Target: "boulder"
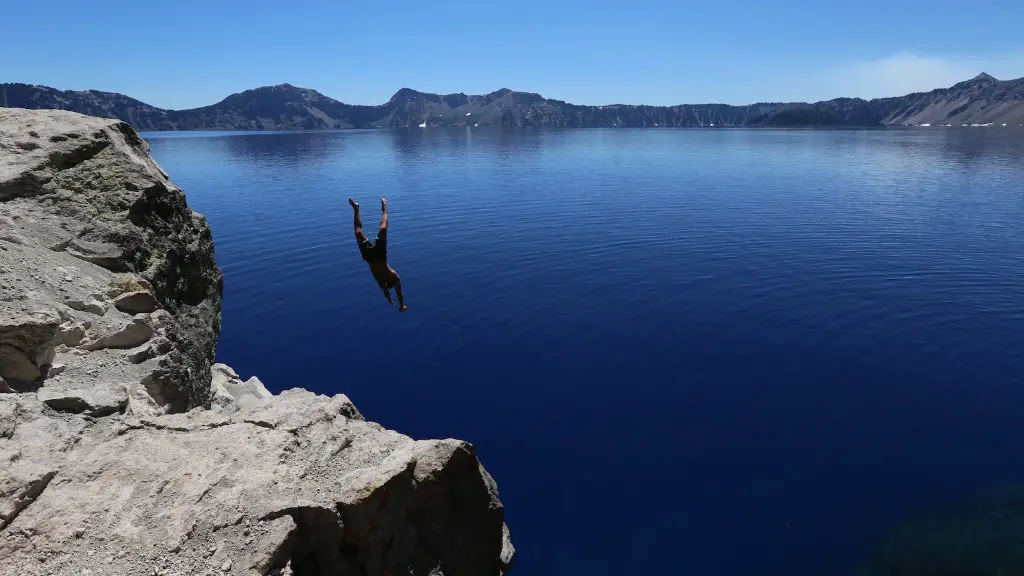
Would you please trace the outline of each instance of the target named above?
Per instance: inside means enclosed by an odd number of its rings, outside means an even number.
[[[136,348],[129,350],[126,356],[131,363],[135,364],[139,364],[167,353],[173,349],[173,344],[168,340],[161,336],[157,336],[148,342]]]
[[[134,348],[145,343],[154,335],[155,331],[145,318],[134,318],[120,326],[117,330],[101,336],[95,336],[79,345],[82,349],[91,351],[110,348],[123,349]]]
[[[232,412],[244,406],[272,397],[272,395],[258,378],[253,377],[243,382],[236,372],[229,366],[217,363],[212,368],[213,406],[219,410]]]
[[[64,303],[69,307],[75,310],[86,312],[101,316],[105,314],[108,308],[106,303],[93,297],[90,297],[85,299],[73,298],[66,299]]]
[[[120,311],[132,314],[143,313],[150,313],[154,311],[158,308],[158,303],[153,295],[145,291],[136,291],[123,294],[117,297],[113,302],[115,307]]]

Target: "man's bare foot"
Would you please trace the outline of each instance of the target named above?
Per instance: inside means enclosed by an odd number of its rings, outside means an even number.
[[[349,197],[348,200],[349,204],[351,205],[354,210],[358,210],[360,205],[358,204],[360,203],[355,202],[353,198]]]
[[[381,197],[381,207],[382,211],[386,210],[387,206],[387,200],[383,197]]]
[[[403,305],[400,306],[399,311],[402,312],[406,312],[407,310],[407,306],[403,304]]]

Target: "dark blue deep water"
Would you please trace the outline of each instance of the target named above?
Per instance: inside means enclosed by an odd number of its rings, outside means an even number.
[[[527,575],[605,574],[790,575],[840,574],[860,562],[873,543],[913,511],[1008,482],[1024,481],[1024,231],[1024,130],[936,129],[910,131],[597,130],[549,131],[475,129],[256,134],[212,133],[145,134],[155,157],[210,222],[225,279],[224,328],[217,357],[244,376],[257,375],[274,391],[300,386],[325,394],[347,393],[367,417],[414,437],[458,437],[473,442],[498,483],[518,554],[516,573]],[[402,276],[410,311],[404,315],[388,305],[358,255],[347,196],[361,200],[367,229],[376,228],[381,194],[390,199],[390,261]]]

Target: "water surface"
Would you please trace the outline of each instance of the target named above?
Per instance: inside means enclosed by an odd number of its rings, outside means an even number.
[[[458,437],[473,442],[499,486],[518,555],[516,573],[533,575],[606,574],[792,575],[841,573],[861,560],[872,543],[910,512],[989,486],[1024,480],[1018,445],[1024,434],[1024,280],[1024,163],[1024,130],[583,130],[415,129],[400,131],[145,134],[154,155],[211,225],[225,279],[224,326],[218,356],[245,377],[256,374],[275,392],[298,385],[325,394],[347,393],[366,416],[414,437]],[[381,194],[390,199],[390,260],[403,279],[410,312],[402,315],[388,305],[359,258],[346,197],[363,202],[365,226],[376,227]]]

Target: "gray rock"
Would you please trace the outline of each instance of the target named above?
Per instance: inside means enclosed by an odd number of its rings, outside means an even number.
[[[26,238],[15,232],[7,230],[0,230],[0,242],[6,242],[18,245],[25,245],[30,244]]]
[[[55,475],[56,470],[41,466],[19,462],[14,462],[0,477],[0,529],[11,523],[45,488]]]
[[[222,276],[214,257],[212,237],[205,219],[188,208],[184,195],[149,155],[149,146],[127,123],[60,111],[0,108],[0,200],[20,228],[11,231],[36,242],[32,256],[68,266],[71,262],[97,277],[104,271],[133,274],[171,315],[166,335],[177,346],[166,362],[166,380],[183,394],[185,408],[208,405],[211,397],[209,375],[219,331]],[[38,144],[28,149],[16,145],[25,140]],[[28,132],[40,134],[35,139]]]
[[[243,382],[235,371],[229,366],[222,364],[214,364],[212,369],[213,406],[222,411],[233,412],[241,407],[273,397],[258,378],[252,377],[247,381]]]
[[[161,309],[159,309],[149,314],[149,320],[154,329],[161,330],[174,325],[174,319],[168,311]]]
[[[64,303],[69,307],[75,310],[86,312],[101,316],[105,314],[108,308],[105,303],[92,297],[87,299],[69,298]]]
[[[132,349],[127,353],[127,357],[131,363],[138,364],[170,352],[173,348],[173,344],[165,338],[157,336],[142,346]]]
[[[144,386],[142,387],[127,387],[128,402],[124,414],[136,417],[144,417],[160,415],[168,412],[167,407],[167,403],[161,404],[157,403],[149,389]]]
[[[243,389],[249,394],[261,398],[268,398],[273,396],[258,377],[254,376],[243,382]]]
[[[117,297],[114,301],[114,307],[121,311],[132,314],[143,313],[150,313],[154,311],[158,308],[158,303],[153,295],[148,292],[142,291],[136,291],[123,294]]]
[[[83,339],[87,331],[91,327],[91,323],[86,321],[69,320],[59,325],[58,342],[69,347],[75,347],[79,345]]]
[[[30,382],[34,380],[40,376],[40,371],[38,366],[21,350],[12,346],[4,344],[0,344],[0,377],[6,378],[13,381]]]
[[[91,351],[110,348],[125,349],[137,347],[147,342],[154,334],[154,330],[144,318],[134,318],[113,332],[87,341],[79,345],[84,349]]]
[[[38,392],[38,399],[54,410],[63,412],[82,413],[97,417],[105,416],[124,411],[128,403],[128,394],[125,386],[116,384],[106,384],[87,388],[71,388],[49,385],[42,387]]]
[[[115,245],[104,242],[91,242],[76,239],[71,241],[65,249],[67,253],[77,258],[111,270],[120,270],[125,267],[122,262],[124,258],[123,252]]]
[[[13,436],[16,426],[16,412],[19,408],[19,404],[16,400],[11,402],[10,398],[18,398],[16,396],[12,397],[3,397],[0,401],[0,440],[6,440]],[[1,451],[0,456],[4,456]]]
[[[315,566],[335,566],[340,572],[372,575],[399,574],[500,575],[513,555],[495,483],[480,465],[471,444],[455,440],[416,441],[362,419],[345,396],[325,397],[293,389],[222,418],[202,408],[188,413],[125,420],[115,429],[100,424],[120,417],[102,419],[85,431],[49,486],[21,509],[11,528],[33,531],[32,541],[0,538],[0,555],[27,572],[43,568],[34,551],[41,548],[53,551],[45,566],[55,574],[73,574],[85,569],[109,573],[121,566],[140,566],[162,557],[162,570],[191,574],[230,563],[232,571],[264,574],[288,567],[315,574]],[[125,552],[113,567],[103,564],[118,552]],[[97,550],[93,557],[80,553],[85,548]]]
[[[503,533],[502,550],[499,559],[501,566],[502,573],[508,573],[512,567],[515,555],[515,550],[507,524],[503,526]]]
[[[3,528],[15,520],[20,513],[30,505],[47,486],[58,470],[59,464],[66,459],[66,454],[80,436],[82,427],[81,422],[71,422],[45,417],[42,403],[27,394],[0,395],[0,483],[0,540],[2,540]],[[0,558],[5,558],[4,562],[0,562],[0,574],[7,574],[4,568],[18,566],[7,561],[6,557],[0,552]],[[32,531],[31,527],[17,529]]]
[[[50,363],[54,355],[60,318],[57,313],[50,311],[40,311],[29,315],[0,318],[0,377],[10,381],[32,381],[41,376],[40,368]]]

